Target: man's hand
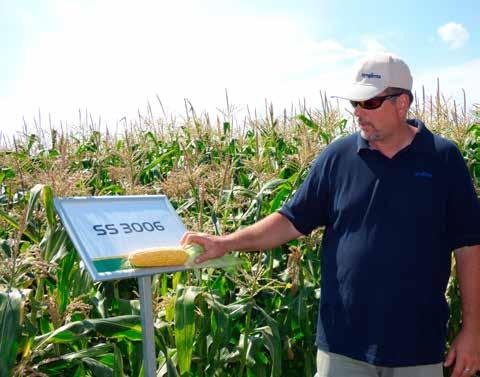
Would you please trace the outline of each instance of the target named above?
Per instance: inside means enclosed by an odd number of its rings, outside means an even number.
[[[462,329],[453,342],[448,354],[444,365],[447,367],[454,365],[454,369],[451,377],[465,377],[474,375],[480,368],[480,333],[463,329]]]
[[[226,246],[224,241],[222,241],[222,237],[211,235],[204,233],[190,232],[186,232],[183,236],[181,240],[181,245],[185,246],[189,244],[197,244],[203,246],[204,252],[200,256],[195,259],[195,263],[199,264],[207,260],[216,258],[221,257],[229,251]]]
[[[456,269],[460,288],[462,303],[462,329],[455,339],[447,356],[446,362],[446,366],[451,366],[455,360],[454,372],[451,377],[462,377],[474,375],[477,370],[480,370],[480,297],[479,293],[480,285],[480,245],[461,247],[455,251]]]

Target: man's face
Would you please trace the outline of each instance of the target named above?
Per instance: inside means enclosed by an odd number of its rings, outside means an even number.
[[[394,97],[394,99],[388,99],[383,102],[381,106],[376,109],[365,109],[358,105],[355,107],[354,114],[362,137],[369,141],[384,141],[390,137],[399,127],[402,123],[399,114],[397,104]],[[382,93],[378,96],[383,96],[387,94]]]

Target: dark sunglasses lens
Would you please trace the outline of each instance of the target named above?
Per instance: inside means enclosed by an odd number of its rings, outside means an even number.
[[[375,97],[373,98],[363,102],[361,105],[363,108],[368,109],[375,109],[381,106],[384,100],[384,98]]]
[[[353,108],[356,108],[359,104],[361,108],[370,110],[371,109],[375,109],[381,106],[384,100],[384,98],[380,97],[375,97],[365,101],[350,101],[351,104]]]

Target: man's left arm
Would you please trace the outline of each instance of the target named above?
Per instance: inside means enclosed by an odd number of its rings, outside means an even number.
[[[451,377],[461,377],[470,376],[480,369],[480,245],[461,247],[455,251],[457,276],[460,288],[463,314],[462,321],[462,329],[453,342],[446,359],[445,365],[450,367],[455,361],[455,367]]]

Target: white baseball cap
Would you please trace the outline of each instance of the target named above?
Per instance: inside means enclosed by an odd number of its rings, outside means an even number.
[[[413,81],[409,68],[405,62],[400,58],[392,54],[374,54],[366,57],[359,62],[356,67],[356,74],[354,82],[348,87],[344,95],[337,97],[347,99],[353,101],[362,101],[370,99],[377,96],[387,88],[392,87],[411,90]]]

